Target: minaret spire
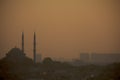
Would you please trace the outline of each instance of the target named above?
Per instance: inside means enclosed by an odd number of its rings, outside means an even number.
[[[22,51],[24,54],[24,32],[22,32]]]
[[[34,31],[34,36],[33,49],[33,53],[34,59],[34,63],[36,63],[36,35]]]

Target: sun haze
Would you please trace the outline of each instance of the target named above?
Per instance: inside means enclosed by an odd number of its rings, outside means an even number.
[[[28,56],[32,57],[33,53],[32,54],[33,46],[33,33],[36,32],[37,44],[37,51],[38,55],[40,53],[44,57],[49,56],[53,58],[62,58],[66,59],[79,58],[79,54],[82,52],[86,52],[91,53],[93,52],[98,53],[120,53],[120,31],[119,33],[120,27],[120,10],[120,1],[116,0],[1,0],[0,3],[0,38],[1,39],[0,44],[0,56],[2,56],[15,46],[21,48],[21,33],[24,32],[25,36],[25,52]]]

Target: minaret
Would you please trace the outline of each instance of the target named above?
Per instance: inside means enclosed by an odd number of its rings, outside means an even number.
[[[33,49],[33,53],[34,59],[34,63],[36,63],[36,35],[34,31],[34,36]]]
[[[24,54],[24,33],[22,31],[22,51]]]

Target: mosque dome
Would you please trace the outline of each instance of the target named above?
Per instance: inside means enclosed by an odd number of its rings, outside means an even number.
[[[16,64],[19,63],[27,63],[25,64],[30,63],[34,62],[31,60],[33,59],[31,59],[25,55],[25,53],[20,49],[16,47],[14,48],[13,48],[5,55],[7,56],[3,58],[2,61],[4,61],[8,63],[12,63],[11,62]]]
[[[6,56],[13,57],[21,57],[25,56],[25,52],[24,54],[23,51],[16,47],[14,48],[12,48],[6,55]]]

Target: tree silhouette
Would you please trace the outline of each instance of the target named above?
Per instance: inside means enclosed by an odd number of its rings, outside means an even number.
[[[55,62],[49,57],[45,57],[47,58],[44,58],[43,63],[44,64],[51,64]]]

